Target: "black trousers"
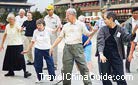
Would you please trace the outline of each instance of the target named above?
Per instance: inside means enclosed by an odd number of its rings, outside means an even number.
[[[123,59],[121,59],[121,58],[118,53],[119,52],[113,51],[114,52],[110,53],[109,52],[105,54],[104,54],[107,58],[108,60],[104,63],[103,63],[99,61],[99,67],[100,65],[99,69],[100,67],[99,71],[100,69],[100,75],[103,76],[107,76],[105,75],[109,76],[110,75],[111,77],[111,67],[113,71],[112,74],[112,79],[116,81],[117,83],[117,85],[127,85],[126,81],[124,80],[126,79],[122,79],[120,78],[124,76],[123,63]],[[103,85],[112,85],[112,83],[109,78],[106,79],[102,77],[102,79]]]
[[[130,71],[130,63],[127,59],[129,55],[130,50],[131,46],[127,46],[127,58],[126,57],[125,67],[127,71]]]

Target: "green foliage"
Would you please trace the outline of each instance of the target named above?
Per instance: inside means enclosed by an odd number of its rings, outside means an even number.
[[[33,19],[37,20],[38,19],[43,18],[43,16],[40,12],[36,10],[35,12],[32,12],[33,16]]]
[[[57,14],[60,18],[63,22],[64,21],[66,16],[66,12],[65,12],[68,8],[68,6],[62,6],[55,9],[55,14]]]
[[[6,23],[6,19],[8,14],[8,12],[4,12],[1,16],[0,14],[0,22],[5,23]]]
[[[55,9],[54,13],[58,15],[62,21],[65,21],[66,13],[65,11],[69,8],[68,7],[67,5],[63,5],[65,6],[61,6],[56,8]],[[37,12],[37,8],[33,13],[32,11],[33,17],[33,19],[38,20],[36,19],[43,18],[47,15],[47,12],[45,11],[42,13],[41,14],[38,10]],[[6,23],[6,19],[8,14],[8,12],[6,12],[1,15],[0,16],[0,22]],[[80,9],[80,7],[76,8],[75,8],[77,12],[77,17],[83,14],[83,13]],[[17,14],[15,13],[14,13],[15,15]]]

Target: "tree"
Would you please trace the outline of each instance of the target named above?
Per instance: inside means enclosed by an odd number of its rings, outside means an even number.
[[[4,12],[0,17],[0,22],[4,23],[8,22],[6,21],[8,14],[8,12]]]
[[[33,14],[33,19],[37,20],[38,19],[43,18],[42,14],[38,11],[36,9],[35,12],[31,13]]]

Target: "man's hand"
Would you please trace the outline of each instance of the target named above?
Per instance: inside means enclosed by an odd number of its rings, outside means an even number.
[[[54,49],[52,48],[50,48],[49,53],[50,57],[51,56],[53,55]]]
[[[133,54],[130,53],[127,59],[128,59],[128,60],[130,63],[133,58]]]
[[[107,59],[101,52],[100,54],[100,62],[104,63],[108,60]]]

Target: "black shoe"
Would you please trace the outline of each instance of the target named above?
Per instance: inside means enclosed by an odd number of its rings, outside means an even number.
[[[8,72],[8,73],[3,76],[14,76],[15,75],[14,72]]]
[[[28,62],[27,65],[33,65],[35,63]]]
[[[94,75],[90,75],[91,79],[94,79]]]
[[[52,76],[50,81],[53,81],[55,79],[55,75],[50,75]]]
[[[48,70],[47,66],[46,68],[43,68],[43,70]],[[54,67],[54,70],[57,70],[57,67]]]
[[[24,73],[24,78],[27,78],[32,75],[31,73],[27,72]]]

